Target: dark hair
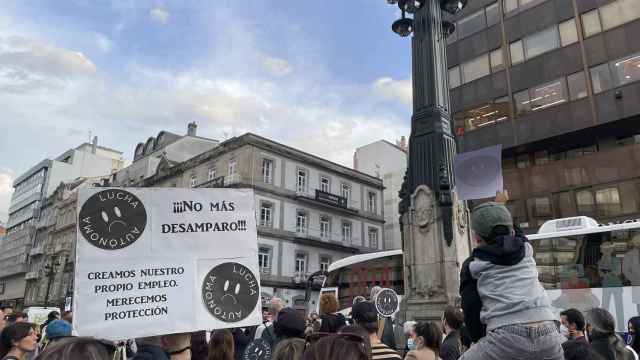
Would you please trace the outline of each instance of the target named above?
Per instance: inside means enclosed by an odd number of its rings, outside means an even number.
[[[4,357],[13,347],[13,342],[18,342],[24,338],[28,336],[32,329],[34,331],[34,325],[30,323],[24,322],[18,322],[5,327],[2,331],[0,335],[0,358]]]
[[[591,347],[587,342],[581,341],[568,341],[563,344],[564,356],[564,360],[603,360],[598,354],[593,351]]]
[[[62,317],[66,316],[73,313],[72,312],[71,310],[66,310],[68,311],[64,311],[62,314]]]
[[[367,352],[364,339],[359,336],[351,334],[333,334],[321,338],[316,342],[308,347],[304,354],[303,359],[306,360],[368,360],[370,357]]]
[[[116,349],[115,344],[105,341],[103,341],[89,337],[70,337],[51,343],[38,357],[38,359],[47,360],[83,359],[92,360],[111,360]]]
[[[441,343],[442,343],[442,332],[436,324],[432,322],[421,322],[416,325],[416,335],[422,338],[425,346],[434,351],[438,355]]]
[[[633,325],[635,333],[634,334],[633,341],[631,345],[631,346],[636,352],[640,352],[640,316],[636,316],[629,319],[628,323],[630,323]]]
[[[298,338],[291,338],[280,341],[276,346],[271,358],[273,360],[301,360],[305,349],[305,340]]]
[[[585,317],[586,321],[590,326],[589,335],[589,339],[593,339],[608,338],[610,346],[618,358],[625,359],[624,355],[629,352],[625,347],[626,345],[623,340],[618,337],[615,332],[615,321],[612,315],[607,310],[600,308],[594,308],[586,312]]]
[[[335,313],[338,309],[338,303],[336,298],[334,294],[330,293],[326,293],[322,295],[321,295],[320,299],[319,304],[320,313],[329,314]]]
[[[54,320],[59,318],[60,314],[58,311],[52,311],[48,313],[48,320]]]
[[[459,330],[462,326],[464,322],[464,317],[461,311],[457,308],[453,306],[447,306],[444,311],[444,316],[443,314],[444,319],[448,326],[455,330]]]
[[[355,325],[349,325],[342,328],[339,332],[339,334],[351,334],[359,336],[364,340],[365,348],[368,356],[370,357],[372,352],[371,348],[371,344],[369,334],[363,327]]]
[[[578,310],[574,308],[571,308],[560,312],[560,316],[565,316],[569,324],[573,324],[575,325],[577,330],[580,331],[584,331],[585,325],[585,320],[583,314]]]
[[[209,343],[208,360],[234,360],[234,340],[232,335],[230,331],[226,329],[213,331]]]

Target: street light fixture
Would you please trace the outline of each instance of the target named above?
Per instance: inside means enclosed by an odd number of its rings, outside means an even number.
[[[454,33],[456,28],[455,24],[449,21],[442,21],[442,31],[445,37],[447,37]]]
[[[440,1],[441,7],[441,9],[453,15],[457,14],[458,13],[466,6],[467,2],[467,0],[442,0]]]
[[[411,14],[415,14],[420,8],[422,8],[426,1],[440,1],[440,9],[454,15],[461,11],[467,4],[468,0],[387,0],[387,3],[391,5],[397,4],[401,11],[401,19],[396,20],[392,25],[392,31],[402,37],[408,37],[413,31],[413,19],[405,17],[405,11]],[[444,37],[451,35],[455,30],[455,26],[452,22],[446,21],[442,21],[442,33],[446,36]]]
[[[410,35],[413,30],[413,20],[405,17],[404,11],[402,11],[402,18],[398,20],[395,21],[392,25],[392,30],[397,34],[402,37],[406,37]]]

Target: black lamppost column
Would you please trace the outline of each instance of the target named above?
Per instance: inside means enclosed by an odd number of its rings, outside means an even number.
[[[453,172],[453,163],[456,152],[456,144],[451,124],[446,47],[446,36],[454,30],[453,24],[442,20],[442,10],[455,14],[463,9],[468,0],[386,0],[392,4],[399,4],[403,17],[392,24],[392,30],[403,37],[412,34],[412,66],[413,108],[407,170],[400,194],[401,201],[399,209],[404,255],[405,295],[404,308],[407,319],[424,320],[440,319],[444,306],[455,303],[458,298],[459,266],[469,252],[467,226],[468,221],[465,203],[457,200]],[[406,17],[406,13],[413,14],[412,19]]]
[[[56,259],[55,263],[54,261],[48,263],[44,266],[45,274],[46,278],[47,276],[47,285],[45,294],[44,305],[45,308],[48,307],[50,293],[51,283],[56,273],[56,267],[59,266],[59,262]]]

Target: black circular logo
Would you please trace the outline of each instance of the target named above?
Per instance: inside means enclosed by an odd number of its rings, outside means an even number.
[[[493,183],[500,173],[500,163],[493,157],[485,155],[486,156],[479,156],[471,158],[461,162],[455,169],[458,173],[457,178],[461,181],[469,185],[476,187],[481,187]]]
[[[242,360],[271,360],[271,349],[269,344],[266,340],[262,339],[256,339],[248,344],[242,356]]]
[[[101,191],[93,195],[82,205],[79,215],[79,230],[83,237],[90,243],[99,248],[107,250],[116,250],[124,248],[132,244],[141,236],[145,229],[147,221],[147,214],[144,206],[140,199],[130,192],[119,189],[111,189]]]
[[[379,314],[384,317],[388,317],[391,316],[398,311],[399,305],[398,297],[396,293],[393,289],[386,288],[381,290],[376,297],[375,302],[376,308]]]
[[[205,277],[202,286],[202,297],[204,304],[211,315],[220,320],[226,322],[237,322],[244,319],[249,316],[256,307],[259,301],[259,284],[254,275],[248,268],[241,264],[232,262],[217,265],[211,269]]]

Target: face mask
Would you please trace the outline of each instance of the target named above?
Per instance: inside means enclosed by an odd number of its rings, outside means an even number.
[[[568,328],[564,325],[561,325],[560,328],[560,333],[567,338],[571,337],[570,336],[570,332]]]
[[[410,350],[415,350],[416,348],[415,340],[413,338],[409,338],[408,340],[407,338],[407,348]]]

